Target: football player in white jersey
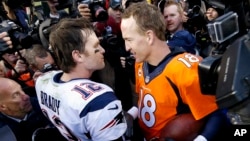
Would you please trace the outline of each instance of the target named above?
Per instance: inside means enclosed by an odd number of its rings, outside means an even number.
[[[118,100],[111,88],[104,84],[94,82],[89,79],[94,71],[104,68],[104,49],[100,46],[99,41],[95,33],[92,24],[86,19],[82,18],[66,19],[66,18],[59,21],[51,32],[49,40],[52,50],[57,58],[57,62],[61,71],[52,71],[42,74],[36,81],[36,86],[35,86],[40,106],[44,113],[59,130],[64,137],[71,141],[103,141],[122,140],[123,135],[126,131],[127,127],[120,100]]]

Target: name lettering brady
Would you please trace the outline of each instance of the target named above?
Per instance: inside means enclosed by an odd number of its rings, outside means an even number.
[[[60,100],[58,100],[55,98],[49,95],[48,95],[42,91],[41,92],[41,103],[53,111],[59,115]]]

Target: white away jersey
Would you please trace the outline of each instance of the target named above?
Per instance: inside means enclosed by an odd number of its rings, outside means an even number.
[[[117,99],[112,89],[106,85],[100,83],[94,82],[88,79],[75,79],[68,82],[60,82],[60,78],[63,72],[59,71],[51,71],[38,78],[36,82],[36,91],[40,106],[44,113],[68,140],[91,141],[108,141],[116,139],[122,136],[126,132],[127,125],[122,112],[122,108],[120,100]]]

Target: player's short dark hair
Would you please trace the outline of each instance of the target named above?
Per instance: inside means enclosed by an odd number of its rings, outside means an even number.
[[[88,19],[81,17],[83,18],[65,18],[61,19],[58,23],[54,25],[52,31],[50,35],[49,40],[52,50],[54,53],[58,64],[60,69],[67,73],[74,67],[76,66],[76,64],[72,57],[72,51],[77,50],[82,53],[83,53],[85,49],[85,45],[87,41],[87,37],[92,33],[94,32],[94,29],[92,24]],[[86,34],[82,35],[82,30]]]

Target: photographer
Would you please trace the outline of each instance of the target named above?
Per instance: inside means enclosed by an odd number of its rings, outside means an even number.
[[[12,79],[16,81],[24,88],[25,92],[31,95],[34,95],[34,82],[32,78],[33,73],[32,71],[28,69],[28,66],[26,62],[22,58],[21,51],[19,51],[15,50],[12,44],[12,42],[10,38],[7,33],[8,32],[2,32],[0,37],[1,41],[0,50],[0,58],[4,65],[5,75],[5,77]]]
[[[37,71],[46,72],[52,70],[56,70],[58,69],[54,59],[51,53],[48,49],[46,49],[40,44],[34,44],[31,48],[27,49],[25,54],[24,57],[30,66],[30,67],[33,71]]]
[[[50,51],[42,46],[41,44],[36,44],[31,47],[32,48],[27,49],[25,54],[24,57],[28,63],[30,68],[35,72],[33,76],[34,81],[36,80],[38,76],[39,76],[43,73],[53,70],[58,70],[58,66],[56,65],[55,60],[52,55]]]

